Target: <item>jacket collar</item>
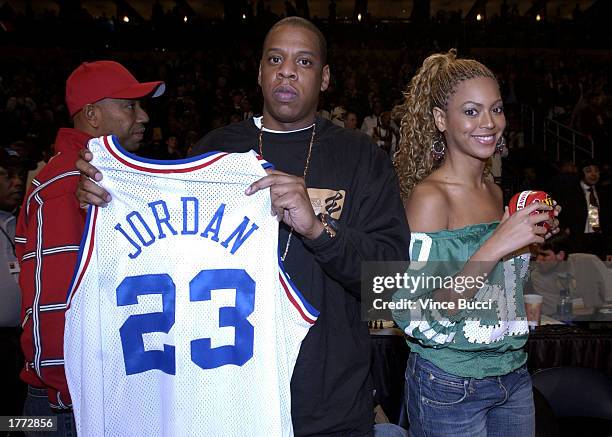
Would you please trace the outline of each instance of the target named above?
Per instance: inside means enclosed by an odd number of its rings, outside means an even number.
[[[58,132],[55,142],[55,152],[77,152],[82,149],[85,148],[88,142],[93,137],[88,134],[77,129],[71,128],[61,128]]]

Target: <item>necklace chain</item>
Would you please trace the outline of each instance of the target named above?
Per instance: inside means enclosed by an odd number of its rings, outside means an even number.
[[[314,140],[315,137],[316,123],[312,125],[312,132],[309,144],[308,151],[306,158],[306,161],[303,173],[303,179],[305,180],[308,172]],[[294,229],[295,228],[291,227],[285,248],[283,255],[282,255],[280,260],[284,262],[289,250],[290,245]],[[258,139],[259,151],[260,156],[264,159],[263,150],[263,117],[261,121],[261,126]]]

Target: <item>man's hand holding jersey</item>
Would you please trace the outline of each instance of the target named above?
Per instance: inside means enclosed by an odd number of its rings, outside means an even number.
[[[111,199],[110,194],[96,183],[102,180],[103,177],[100,171],[89,162],[93,159],[93,154],[87,149],[80,150],[80,158],[76,163],[76,168],[80,171],[81,175],[76,195],[82,207],[89,205],[105,206]]]
[[[324,226],[317,218],[314,212],[305,184],[304,178],[291,175],[275,170],[267,170],[268,175],[260,179],[249,186],[245,192],[246,195],[251,195],[263,189],[270,188],[270,192],[272,203],[272,209],[274,214],[297,233],[308,239],[314,239],[321,235],[324,230]]]

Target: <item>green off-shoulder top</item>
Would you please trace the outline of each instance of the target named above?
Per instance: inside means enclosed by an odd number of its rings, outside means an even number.
[[[479,378],[504,375],[522,366],[528,358],[523,348],[527,340],[528,328],[523,299],[523,287],[529,267],[529,252],[501,260],[487,276],[469,279],[461,278],[458,274],[475,251],[492,235],[499,222],[468,225],[464,228],[428,233],[412,233],[410,248],[411,263],[407,273],[411,281],[408,287],[397,290],[393,297],[396,308],[393,312],[394,320],[406,334],[409,348],[415,353],[447,372],[457,376]],[[432,297],[434,290],[450,285],[458,292],[462,292],[468,284],[479,289],[472,299],[459,299],[458,312],[451,313]]]

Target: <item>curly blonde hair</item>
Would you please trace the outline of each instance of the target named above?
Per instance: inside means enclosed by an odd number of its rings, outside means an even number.
[[[408,197],[414,186],[429,175],[439,164],[434,161],[431,152],[432,143],[442,135],[435,124],[432,110],[436,107],[446,111],[448,99],[455,91],[458,84],[466,80],[481,77],[491,78],[497,82],[495,75],[485,66],[479,62],[471,59],[457,59],[456,49],[452,49],[447,53],[434,54],[425,59],[422,65],[410,82],[404,94],[404,102],[395,108],[394,113],[396,117],[401,118],[400,133],[400,140],[394,161],[400,184],[401,193],[403,198]]]

